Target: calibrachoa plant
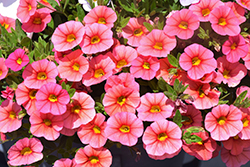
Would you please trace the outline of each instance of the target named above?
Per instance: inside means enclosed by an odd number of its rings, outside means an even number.
[[[228,0],[155,0],[45,0],[20,0],[16,20],[0,14],[0,130],[2,143],[10,140],[16,142],[8,151],[8,164],[12,166],[38,166],[45,162],[56,167],[66,166],[71,167],[107,167],[112,165],[112,153],[109,149],[112,145],[128,147],[135,154],[158,160],[175,157],[182,150],[200,160],[210,160],[220,154],[222,161],[228,166],[238,167],[250,161],[250,71],[250,12],[250,2],[246,0],[239,0],[228,2]],[[148,155],[141,154],[138,145],[142,145]]]

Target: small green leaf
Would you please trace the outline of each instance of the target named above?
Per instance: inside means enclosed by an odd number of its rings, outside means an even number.
[[[75,93],[76,90],[73,88],[71,88],[68,92],[71,99]]]
[[[201,142],[202,140],[202,138],[196,135],[191,135],[190,138],[191,142],[194,143]]]
[[[168,55],[167,57],[170,64],[175,67],[178,67],[179,65],[178,61],[173,55],[169,54]]]
[[[240,94],[236,99],[234,103],[235,106],[241,105],[240,104],[243,100],[247,94],[247,90],[246,90]]]
[[[47,0],[51,6],[55,9],[57,6],[58,8],[58,3],[54,0]]]
[[[130,19],[130,17],[126,17],[128,18],[124,18],[121,22],[120,25],[121,23],[121,28],[125,27],[128,23]]]
[[[167,86],[166,88],[167,82],[162,78],[164,77],[160,77],[158,81],[158,87],[163,91],[167,91]]]
[[[143,24],[147,29],[150,33],[154,28],[153,27],[153,25],[151,25],[151,24],[147,22],[143,22]]]
[[[181,129],[182,126],[182,122],[181,124],[182,118],[182,116],[179,110],[177,108],[177,110],[174,117],[173,118],[173,122],[177,124]]]
[[[82,22],[84,17],[85,17],[85,13],[81,5],[77,5],[77,11],[78,21]]]
[[[31,44],[32,42],[30,38],[26,37],[22,39],[21,44],[23,46],[27,47],[28,48]]]
[[[68,90],[66,88],[66,83],[64,82],[61,83],[62,89]]]
[[[173,84],[174,89],[176,92],[180,90],[179,88],[179,84],[180,84],[179,80],[176,78],[174,82],[174,86]]]

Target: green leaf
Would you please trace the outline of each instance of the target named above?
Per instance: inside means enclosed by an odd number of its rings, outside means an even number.
[[[71,99],[75,93],[76,90],[73,88],[71,88],[68,92]]]
[[[182,127],[182,123],[181,122],[182,120],[182,116],[179,110],[177,108],[177,110],[173,119],[173,123],[174,122],[181,128]]]
[[[175,67],[179,67],[179,65],[178,61],[173,55],[169,54],[168,55],[167,57],[170,64]]]
[[[123,9],[129,12],[132,12],[133,14],[134,11],[131,7],[126,1],[122,0],[118,0],[119,3]]]
[[[55,9],[57,8],[55,7],[59,7],[57,2],[54,0],[47,0],[50,5]]]
[[[175,91],[179,91],[180,83],[178,79],[176,78],[174,82],[174,85],[173,86]]]
[[[193,127],[188,127],[190,128],[186,129],[187,132],[194,133],[198,133],[204,131],[204,128],[203,127],[195,126],[191,126]]]
[[[150,33],[154,28],[153,27],[153,25],[151,25],[151,24],[147,22],[143,22],[143,24],[147,29]]]
[[[82,22],[84,17],[85,17],[85,13],[81,5],[77,5],[77,11],[78,21]]]
[[[202,138],[196,135],[191,135],[190,138],[191,142],[194,143],[201,142],[202,140]]]
[[[167,91],[167,86],[166,88],[167,82],[162,78],[164,77],[160,77],[158,81],[158,87],[163,91]]]
[[[68,90],[66,88],[66,83],[64,82],[61,83],[62,89]]]
[[[247,90],[246,90],[242,92],[236,99],[234,103],[235,106],[239,105],[243,100],[247,94]]]
[[[172,93],[166,91],[162,92],[170,99],[173,101],[175,101],[177,98],[177,96]]]
[[[28,49],[31,44],[32,44],[32,40],[30,38],[26,37],[22,39],[21,44],[21,45],[27,47]]]
[[[128,23],[130,19],[130,17],[129,17],[122,19],[121,23],[120,21],[121,27],[121,28],[125,27]]]

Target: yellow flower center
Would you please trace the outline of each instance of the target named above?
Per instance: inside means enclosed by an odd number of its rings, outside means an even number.
[[[20,65],[22,64],[22,59],[20,57],[15,61]]]
[[[210,14],[210,10],[207,8],[206,8],[202,10],[202,16],[204,16],[204,17]]]
[[[10,111],[9,114],[9,118],[14,119],[16,118],[16,113],[14,111]]]
[[[246,117],[242,120],[243,126],[244,127],[248,127],[249,125],[249,121]]]
[[[1,24],[6,30],[9,26],[10,25],[6,23],[2,23],[4,24]]]
[[[223,77],[226,79],[230,78],[230,77],[229,73],[231,72],[225,69],[223,72]]]
[[[202,86],[200,86],[198,90],[199,95],[202,99],[205,95],[205,94],[203,90],[202,91]]]
[[[96,125],[93,127],[94,134],[95,133],[96,134],[100,134],[101,132],[100,127]]]
[[[195,143],[199,144],[197,145],[203,145],[203,141],[200,141]]]
[[[233,137],[235,140],[239,139],[239,136],[237,135]]]
[[[57,100],[57,96],[53,94],[50,94],[48,99],[52,102],[56,102]]]
[[[124,66],[128,64],[127,63],[126,60],[123,59],[117,62],[117,66],[115,67],[120,68]]]
[[[36,96],[37,90],[36,89],[32,89],[29,93],[30,100],[31,99],[35,99],[35,94]]]
[[[162,133],[161,133],[157,135],[157,139],[160,141],[165,141],[168,137],[166,133],[164,132]]]
[[[234,42],[231,46],[232,51],[233,50],[237,48],[237,44]]]
[[[80,110],[81,110],[81,106],[80,105],[76,105],[71,108],[71,112],[76,113],[74,114],[79,114]]]
[[[119,129],[121,132],[126,133],[130,132],[130,127],[127,125],[122,125]]]
[[[100,38],[96,35],[97,36],[93,36],[91,39],[91,44],[96,44],[100,42]]]
[[[192,59],[192,65],[194,66],[198,66],[201,62],[201,61],[197,56],[193,58]]]
[[[150,112],[155,113],[161,112],[161,107],[160,109],[159,105],[153,105],[150,110]]]
[[[74,34],[71,34],[67,35],[67,37],[66,41],[70,43],[76,40],[76,38]]]
[[[148,62],[144,62],[143,67],[145,69],[150,69],[150,64]]]
[[[179,25],[177,26],[180,28],[186,30],[188,27],[188,23],[185,21],[181,21]]]
[[[29,12],[32,8],[30,4],[28,6],[28,10]]]
[[[246,5],[246,4],[244,0],[241,0],[241,2],[245,7]]]
[[[26,147],[22,149],[20,154],[24,156],[27,155],[31,154],[32,152],[32,150],[28,147]]]
[[[43,0],[43,2],[48,3],[47,0]]]
[[[163,49],[163,44],[160,42],[156,42],[154,46],[152,46],[156,49],[161,50]]]
[[[226,23],[226,19],[225,18],[221,18],[218,20],[218,24],[222,26],[224,26],[228,23]]]
[[[99,18],[98,21],[99,24],[106,24],[106,22],[105,18]]]
[[[0,71],[0,76],[1,76],[3,72],[2,71],[1,69]]]
[[[41,18],[34,18],[33,23],[38,25],[41,24],[42,20],[41,22]]]
[[[72,67],[74,71],[79,71],[80,65],[79,64],[75,62]]]
[[[117,103],[121,105],[121,106],[125,103],[126,99],[125,96],[121,96],[117,98]]]
[[[227,119],[225,118],[227,117],[222,116],[221,117],[217,119],[218,124],[220,125],[224,125],[225,124]]]
[[[94,77],[97,78],[104,76],[105,74],[103,70],[103,69],[100,68],[100,69],[95,70]]]
[[[37,79],[39,80],[43,80],[47,79],[47,76],[45,72],[39,72],[37,75]]]
[[[187,117],[187,118],[188,119],[181,123],[184,125],[189,125],[193,123],[193,121],[191,117],[189,116],[184,116]]]
[[[88,160],[92,163],[90,164],[95,164],[99,162],[99,158],[96,156],[91,156],[91,158],[90,156]]]
[[[50,120],[48,119],[44,119],[44,121],[42,122],[44,122],[46,126],[50,126],[52,124]]]
[[[142,29],[140,28],[136,29],[135,29],[133,33],[135,37],[136,36],[141,36],[143,33]]]

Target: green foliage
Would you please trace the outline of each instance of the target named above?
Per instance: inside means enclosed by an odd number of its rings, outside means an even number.
[[[77,5],[76,8],[77,6],[77,11],[78,21],[82,22],[84,17],[85,17],[85,13],[81,5]]]
[[[147,22],[143,22],[143,24],[147,29],[150,33],[153,29],[154,29],[152,25],[151,24]]]
[[[167,57],[170,64],[175,67],[179,67],[179,62],[178,61],[173,55],[169,54],[168,55]]]
[[[177,124],[180,128],[183,126],[181,122],[182,122],[182,116],[179,110],[177,108],[177,110],[174,117],[173,118],[173,122]]]
[[[246,89],[245,91],[242,92],[236,99],[233,104],[235,104],[233,105],[239,108],[242,108],[240,107],[245,108],[246,108],[250,107],[250,98],[246,97],[247,93],[248,93]]]
[[[204,131],[205,130],[201,127],[198,127],[194,126],[189,128],[185,130],[183,130],[183,132],[182,139],[185,140],[186,143],[189,144],[200,142],[203,140],[198,136],[194,134],[197,133]]]
[[[209,39],[210,38],[209,34],[209,30],[207,30],[205,31],[200,25],[199,30],[199,32],[201,33],[197,34],[199,38],[203,39],[206,40],[204,39]]]

